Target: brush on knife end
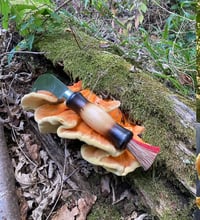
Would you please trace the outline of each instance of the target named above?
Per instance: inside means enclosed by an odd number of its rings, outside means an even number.
[[[145,171],[149,169],[153,163],[157,155],[160,151],[160,148],[156,146],[153,146],[148,144],[142,143],[134,139],[132,139],[127,145],[127,149],[133,154],[144,169]]]

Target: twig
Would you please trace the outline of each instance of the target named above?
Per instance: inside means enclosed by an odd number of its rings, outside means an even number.
[[[67,179],[68,178],[70,178],[78,169],[79,171],[79,168],[75,169],[72,173],[67,176],[68,177],[64,179],[66,168],[66,162],[67,158],[66,153],[65,154],[65,157],[63,171],[61,179],[62,178],[60,190],[60,192],[55,202],[54,201],[54,205],[46,218],[46,220],[48,220],[51,216],[51,215],[53,212],[62,194],[62,191],[64,183]],[[65,147],[65,152],[66,152],[66,145]]]
[[[17,142],[17,145],[24,156],[34,167],[37,167],[38,166],[35,162],[31,160],[27,154],[26,154],[22,148],[24,145],[25,144],[21,145],[18,141],[18,140],[16,136],[16,132],[15,129],[12,128],[13,139],[14,137],[16,144]]]
[[[47,52],[40,52],[26,51],[15,51],[13,52],[6,52],[0,55],[0,57],[2,57],[6,55],[14,53],[15,54],[38,54],[36,55],[40,54],[44,54]]]
[[[11,36],[7,45],[6,52],[8,51],[9,47],[13,37],[12,38],[12,33]]]
[[[65,155],[63,171],[61,179],[61,183],[60,192],[55,202],[54,203],[54,204],[47,217],[46,216],[46,220],[48,220],[53,212],[62,194],[62,192],[64,181],[63,181],[65,173],[66,167],[66,159],[67,159],[66,155]],[[65,153],[66,151],[66,145],[65,147]]]
[[[82,49],[78,41],[75,33],[72,27],[70,26],[71,31],[74,38],[80,50],[81,49]]]
[[[73,0],[68,0],[66,1],[59,6],[58,5],[58,9],[57,7],[54,12],[58,12],[59,10]]]
[[[79,171],[80,167],[77,168],[70,173],[63,181],[64,182],[65,182],[74,174],[78,171]]]

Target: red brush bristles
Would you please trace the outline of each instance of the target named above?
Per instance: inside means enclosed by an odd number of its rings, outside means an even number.
[[[133,138],[132,140],[138,144],[140,146],[149,150],[150,151],[154,152],[155,153],[159,153],[160,151],[160,147],[151,145],[146,143],[140,142]]]
[[[160,148],[156,146],[154,146],[144,143],[138,141],[134,139],[132,139],[127,145],[127,149],[134,155],[140,164],[144,169],[145,170],[149,169],[153,163],[157,155],[160,151]]]

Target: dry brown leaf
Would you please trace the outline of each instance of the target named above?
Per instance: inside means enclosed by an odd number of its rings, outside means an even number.
[[[29,208],[28,203],[25,198],[24,196],[21,188],[18,188],[16,192],[17,192],[18,200],[19,198],[20,213],[20,218],[21,220],[25,220],[27,219],[27,215],[28,209]]]
[[[137,30],[140,23],[140,14],[138,14],[135,19],[135,27]]]
[[[27,148],[28,150],[29,155],[33,161],[35,161],[39,162],[40,161],[40,157],[39,153],[40,147],[36,144],[32,144],[34,145],[31,145]]]
[[[102,195],[106,197],[110,194],[111,190],[110,185],[110,179],[108,175],[104,176],[101,178],[101,191]]]
[[[62,193],[62,199],[65,200],[72,195],[72,192],[71,191],[67,189],[68,190],[63,190]]]
[[[40,162],[40,157],[39,153],[40,149],[40,146],[34,143],[33,145],[32,136],[29,134],[22,134],[23,141],[25,144],[26,148],[28,152],[29,157],[34,161]]]
[[[72,209],[71,210],[69,209],[67,204],[63,205],[53,217],[52,220],[86,220],[88,214],[90,210],[95,202],[97,198],[95,195],[88,195],[83,198],[80,198],[77,203],[77,206],[76,206]]]
[[[27,187],[35,184],[37,180],[36,175],[36,169],[31,173],[27,173],[27,174],[22,172],[23,168],[26,167],[26,163],[22,160],[24,159],[22,157],[21,159],[17,165],[16,164],[15,171],[15,176],[16,180],[20,183],[21,187]]]
[[[93,205],[96,201],[97,197],[94,195],[88,195],[84,198],[82,198],[78,200],[78,206],[79,214],[76,219],[77,220],[86,220],[87,215],[91,209]]]
[[[62,206],[56,214],[57,215],[53,216],[52,220],[75,220],[75,216],[77,216],[79,212],[78,208],[76,207],[75,207],[71,210],[70,211],[67,205],[67,204],[66,204]]]
[[[192,86],[193,84],[193,80],[191,76],[183,73],[181,74],[179,74],[179,78],[178,78],[180,83],[183,85],[188,85]]]
[[[33,210],[32,215],[31,215],[34,220],[41,220],[42,218],[43,213],[46,208],[50,205],[54,203],[56,198],[58,195],[60,189],[60,185],[58,184],[57,184],[54,189],[54,190],[49,193],[49,192],[43,195],[42,194],[42,199],[37,208]],[[50,189],[49,190],[49,191],[53,189],[52,188]]]

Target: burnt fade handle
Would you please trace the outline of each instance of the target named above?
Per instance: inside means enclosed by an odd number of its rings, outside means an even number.
[[[114,121],[112,117],[102,109],[96,105],[92,103],[89,102],[81,93],[77,93],[75,92],[69,97],[68,98],[66,103],[68,107],[77,113],[83,119],[85,123],[97,132],[105,137],[114,144],[117,149],[122,150],[126,148],[127,143],[131,140],[133,135],[132,132],[127,129],[126,129]]]

